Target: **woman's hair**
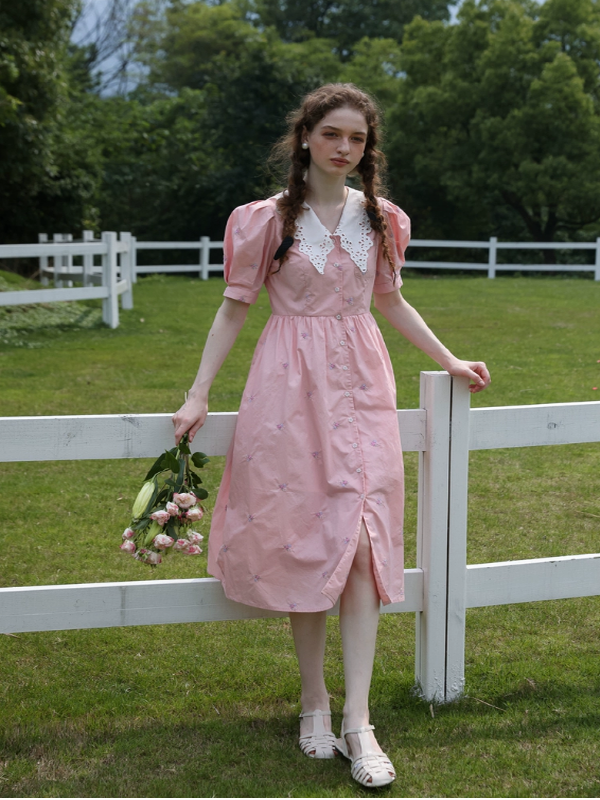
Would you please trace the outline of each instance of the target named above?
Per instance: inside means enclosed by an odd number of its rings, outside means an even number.
[[[283,229],[282,238],[294,237],[296,220],[301,211],[306,195],[307,187],[305,175],[310,163],[310,151],[301,147],[304,130],[311,132],[317,123],[333,110],[344,107],[349,107],[358,111],[364,116],[368,129],[364,154],[356,169],[361,181],[366,201],[365,207],[373,230],[380,234],[384,255],[394,275],[394,263],[390,254],[386,220],[378,204],[377,197],[385,194],[380,173],[385,166],[385,156],[378,148],[379,111],[375,102],[370,96],[351,83],[333,83],[322,86],[306,95],[300,107],[287,116],[288,131],[274,147],[272,159],[281,163],[290,164],[287,179],[287,189],[277,201],[278,209],[283,219]],[[280,260],[280,267],[286,259],[285,253]]]

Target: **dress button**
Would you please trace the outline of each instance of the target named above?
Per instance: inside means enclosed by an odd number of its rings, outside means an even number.
[[[335,267],[339,267],[339,263],[334,263],[333,266]]]
[[[361,468],[357,468],[356,471],[356,473],[361,473],[362,471],[362,469]]]
[[[350,396],[350,392],[346,391],[344,394],[344,396],[348,397]]]
[[[348,370],[348,366],[345,365],[341,368],[345,371]]]
[[[354,421],[352,417],[350,418],[348,418],[348,422],[351,423]]]
[[[340,343],[341,346],[343,346],[347,343],[346,342],[345,340],[341,340]]]
[[[364,494],[360,494],[360,499],[364,499],[365,495]]]
[[[336,293],[340,291],[340,288],[339,287],[335,287],[334,291],[336,292]]]
[[[358,444],[356,443],[352,443],[352,447],[355,448],[359,447],[358,446]]]
[[[336,314],[336,319],[340,320],[342,318],[340,314],[338,314],[337,316]]]

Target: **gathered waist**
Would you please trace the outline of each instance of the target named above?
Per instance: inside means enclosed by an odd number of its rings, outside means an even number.
[[[284,314],[272,312],[271,316],[275,317],[290,318],[296,318],[304,320],[309,319],[329,319],[333,320],[350,319],[360,317],[372,317],[372,313],[369,311],[352,314],[329,314],[325,315],[305,314]]]

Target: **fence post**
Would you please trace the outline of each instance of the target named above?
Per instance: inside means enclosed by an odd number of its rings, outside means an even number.
[[[594,277],[595,281],[600,281],[600,236],[596,240],[596,247],[595,254],[596,252],[595,265],[595,275]]]
[[[103,321],[111,328],[117,328],[119,324],[118,296],[116,291],[117,279],[117,258],[116,245],[117,237],[116,232],[102,232],[102,240],[107,248],[107,253],[102,255],[102,283],[108,290],[108,297],[103,300]]]
[[[92,285],[93,261],[94,258],[92,254],[87,254],[83,254],[82,280],[82,284],[84,287]],[[93,242],[94,238],[94,234],[92,230],[83,230],[82,235],[82,242]]]
[[[131,243],[131,257],[132,279],[132,283],[137,283],[137,237],[132,236]]]
[[[206,236],[202,236],[200,240],[201,243],[200,248],[200,261],[201,269],[199,277],[203,280],[208,280],[209,274],[210,248],[210,238]]]
[[[63,265],[65,269],[66,274],[71,277],[73,272],[72,270],[73,264],[73,255],[68,255],[63,257]],[[68,242],[73,242],[73,235],[69,233],[63,235],[63,241]],[[68,279],[65,283],[66,287],[71,288],[73,287],[73,283],[72,279]]]
[[[48,273],[48,256],[39,256],[39,266],[40,282],[42,286],[48,286],[49,284]],[[48,243],[48,235],[45,233],[38,233],[38,243]]]
[[[464,690],[464,664],[466,608],[468,487],[470,395],[468,378],[453,377],[451,393],[449,478],[448,525],[448,550],[446,657],[446,671],[445,702],[460,698]]]
[[[423,610],[416,614],[415,676],[420,691],[425,700],[444,702],[446,679],[446,640],[447,594],[449,468],[451,377],[447,372],[422,372],[421,373],[420,404],[427,411],[427,449],[419,454],[418,520],[417,527],[417,567],[423,570],[424,587]]]
[[[497,251],[497,237],[490,237],[489,244],[488,272],[488,278],[496,278]]]
[[[127,281],[127,289],[122,295],[121,303],[123,309],[133,309],[132,276],[132,236],[130,232],[120,232],[120,241],[127,243],[128,249],[120,254],[121,270],[121,279]]]
[[[60,256],[53,256],[54,272],[54,282],[55,288],[62,288],[63,284],[61,279],[63,262],[63,258]],[[53,236],[53,242],[57,243],[63,241],[63,235],[59,233],[55,233]]]

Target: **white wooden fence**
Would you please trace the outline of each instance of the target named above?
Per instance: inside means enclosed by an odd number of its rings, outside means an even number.
[[[498,271],[594,272],[594,280],[600,281],[600,237],[594,242],[580,242],[568,243],[498,242],[497,237],[490,237],[489,241],[412,239],[409,248],[448,249],[479,249],[488,251],[488,262],[439,261],[407,259],[405,266],[413,268],[426,268],[486,271],[489,278],[495,278]],[[197,273],[201,279],[207,280],[210,274],[223,272],[223,262],[211,263],[211,250],[223,250],[223,241],[211,241],[209,237],[203,236],[196,241],[175,241],[171,242],[149,241],[138,241],[136,237],[131,237],[131,248],[132,281],[136,282],[137,274],[158,273]],[[586,250],[595,252],[595,264],[529,264],[497,263],[499,250]],[[138,265],[137,252],[150,250],[199,251],[198,261],[194,264]],[[48,268],[47,257],[40,257],[40,275],[54,274],[56,281],[56,267]],[[70,234],[54,234],[54,241],[70,241]],[[94,238],[92,231],[83,231],[84,242]],[[65,262],[59,280],[64,272],[69,272],[69,265]],[[40,241],[47,241],[47,234],[40,234]]]
[[[55,288],[0,292],[0,306],[92,299],[102,299],[102,317],[104,322],[112,328],[118,327],[119,321],[118,296],[122,296],[122,309],[133,309],[133,296],[132,287],[134,279],[132,235],[123,231],[118,241],[116,232],[103,232],[101,240],[94,240],[92,232],[85,230],[83,242],[74,242],[71,235],[55,234],[53,242],[48,242],[45,234],[39,234],[39,244],[0,245],[0,259],[37,257],[40,261],[40,276],[42,284],[47,287],[49,275],[53,277]],[[82,257],[83,266],[73,266],[73,257]],[[72,288],[74,278],[81,279],[83,287]],[[101,256],[102,265],[94,267],[94,256]],[[53,266],[48,265],[49,259],[53,259]]]
[[[384,613],[417,612],[415,674],[425,699],[446,703],[460,696],[464,687],[464,651],[466,608],[593,595],[600,595],[600,553],[473,565],[466,564],[468,477],[469,450],[600,441],[600,402],[575,403],[471,409],[467,380],[452,378],[445,372],[422,372],[420,409],[398,410],[398,422],[405,451],[419,451],[418,528],[417,567],[406,571],[406,602],[382,608]],[[0,589],[0,632],[9,633],[284,616],[227,600],[217,579],[199,579],[6,588]],[[0,460],[5,462],[150,457],[172,445],[173,432],[170,414],[0,418]],[[194,441],[194,448],[213,455],[225,455],[234,431],[236,413],[212,413]],[[118,532],[108,533],[117,548]]]

